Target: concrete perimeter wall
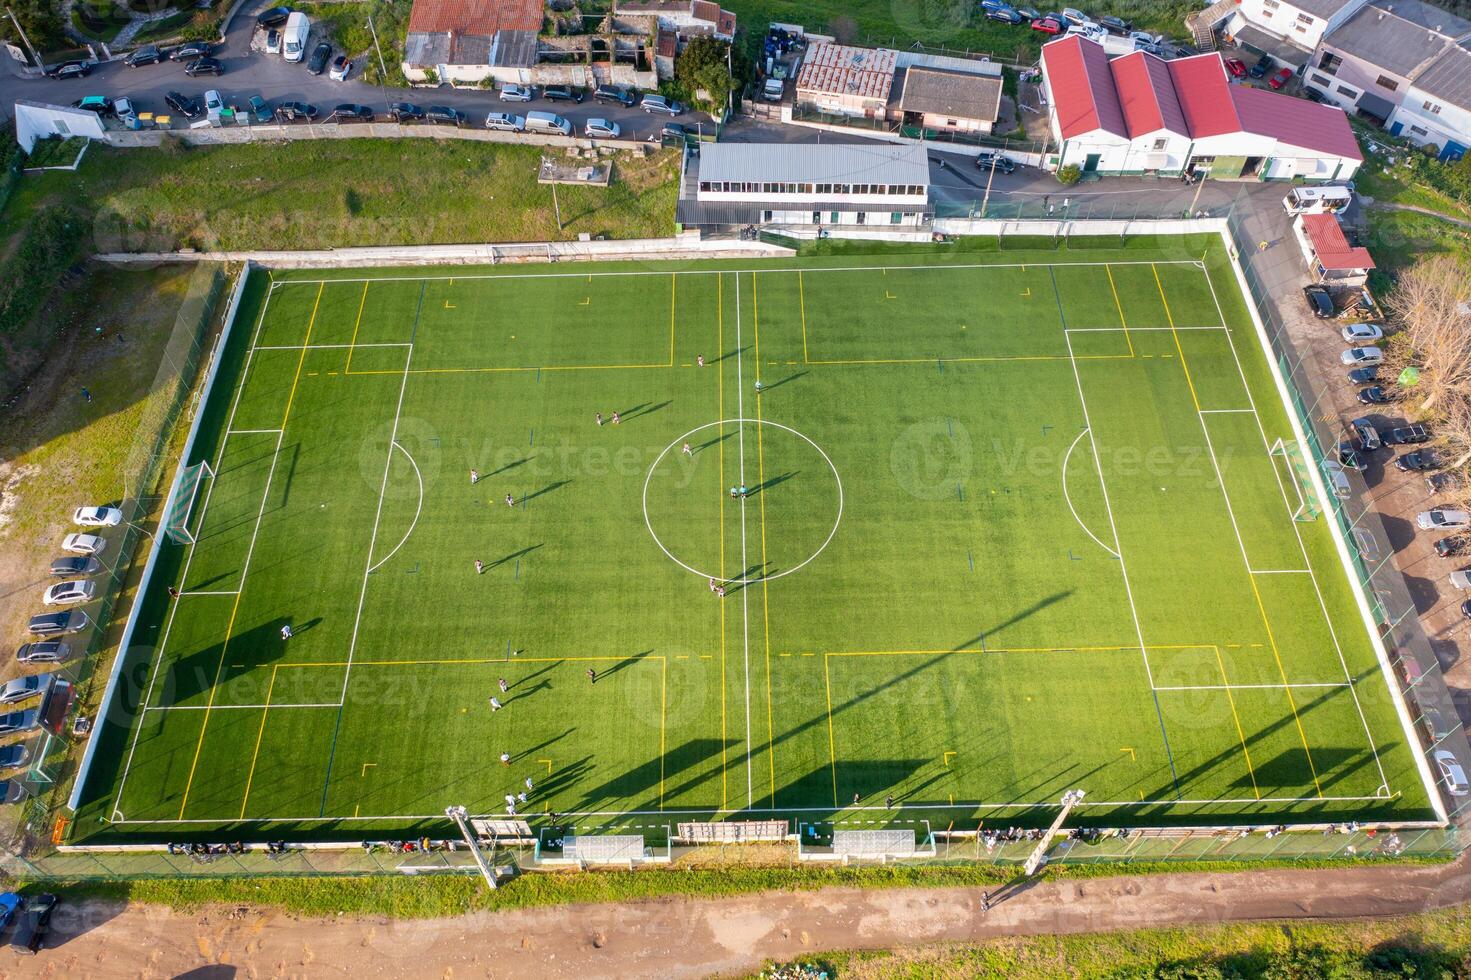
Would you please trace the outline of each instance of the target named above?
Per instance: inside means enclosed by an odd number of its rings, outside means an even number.
[[[599,140],[532,133],[516,133],[467,127],[462,128],[428,125],[403,125],[393,122],[372,123],[262,124],[221,127],[207,126],[183,129],[127,131],[110,130],[99,137],[116,147],[157,147],[167,139],[177,139],[193,145],[234,144],[263,141],[365,138],[418,138],[451,139],[567,148],[625,150],[643,153],[658,149],[659,143],[634,140]],[[473,126],[483,125],[483,119],[471,118]]]

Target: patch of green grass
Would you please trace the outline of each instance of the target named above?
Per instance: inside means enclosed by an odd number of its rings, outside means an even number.
[[[1371,286],[1381,293],[1391,285],[1395,274],[1412,265],[1423,255],[1438,253],[1455,256],[1471,271],[1471,231],[1435,217],[1416,213],[1372,210],[1366,212],[1368,229],[1361,242],[1371,250],[1377,267],[1371,274]]]
[[[296,4],[292,8],[302,11],[338,45],[353,57],[363,80],[370,84],[384,84],[402,88],[408,84],[402,72],[403,46],[411,0],[369,0],[365,2],[349,3],[331,2]],[[376,32],[377,45],[369,25],[369,17]],[[382,64],[378,58],[381,48]],[[387,76],[382,75],[386,66]]]
[[[90,0],[90,2],[79,2],[72,9],[72,25],[78,32],[91,39],[105,43],[111,43],[122,29],[127,26],[131,19],[129,12],[123,7],[108,0]]]
[[[614,183],[608,188],[559,187],[564,228],[557,229],[550,187],[536,183],[539,147],[453,140],[409,139],[346,139],[189,148],[175,143],[164,149],[91,148],[77,172],[27,175],[0,221],[0,232],[11,233],[29,214],[59,202],[69,202],[93,217],[97,251],[165,249],[305,249],[368,245],[575,239],[580,232],[621,238],[662,236],[671,233],[679,156],[669,151],[645,157],[623,154],[614,163]]]
[[[84,137],[75,137],[65,138],[50,137],[37,140],[25,162],[31,168],[70,166],[89,141]]]
[[[283,275],[256,282],[230,345],[194,459],[210,459],[217,474],[196,517],[197,546],[163,550],[139,622],[161,648],[134,650],[77,825],[81,839],[216,833],[203,820],[280,837],[431,833],[447,804],[493,813],[529,779],[533,814],[569,813],[580,830],[656,823],[666,813],[831,820],[1045,822],[1058,795],[1086,780],[1091,825],[1428,817],[1428,802],[1367,635],[1328,626],[1349,619],[1353,598],[1325,524],[1295,524],[1287,500],[1298,493],[1267,447],[1290,428],[1219,247],[1162,238],[1151,247],[1003,254],[928,249],[744,264],[445,271]]]

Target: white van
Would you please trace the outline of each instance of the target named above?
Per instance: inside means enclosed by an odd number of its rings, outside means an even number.
[[[571,137],[573,133],[572,125],[564,118],[553,113],[541,111],[530,111],[525,118],[525,131],[530,132],[549,134],[558,134]]]
[[[1461,590],[1471,590],[1471,569],[1463,569],[1452,572],[1449,578],[1451,585],[1455,588]]]
[[[282,33],[282,50],[284,59],[288,62],[299,62],[303,59],[310,31],[310,22],[306,15],[300,12],[291,12]]]
[[[1339,186],[1306,186],[1293,188],[1284,199],[1283,204],[1287,213],[1294,215],[1309,213],[1335,213],[1345,210],[1352,201],[1352,193],[1348,188]]]

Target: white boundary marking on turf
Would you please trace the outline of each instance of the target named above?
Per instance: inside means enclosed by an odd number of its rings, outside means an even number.
[[[424,498],[424,491],[422,475],[416,462],[404,447],[395,440],[392,444],[392,448],[397,448],[409,462],[413,468],[418,484],[418,500],[414,517],[409,527],[402,538],[384,558],[375,563],[368,569],[369,574],[383,565],[397,553],[412,534],[421,515]]]
[[[226,435],[220,441],[213,469],[216,475],[210,478],[210,485],[201,504],[199,516],[199,526],[201,530],[211,501],[231,429],[247,382],[255,351],[254,343],[258,338],[268,311],[270,300],[274,293],[274,282],[266,294],[241,373],[239,382],[233,394],[231,407],[225,428]],[[155,660],[146,691],[140,705],[145,710],[151,700],[158,673],[166,658],[167,646],[179,604],[176,600],[170,608],[168,619],[155,654]],[[115,807],[120,805],[142,731],[141,720],[135,731],[134,737],[114,799]],[[190,542],[180,578],[181,583],[186,582],[193,558],[198,546],[198,535]],[[244,572],[242,567],[241,586],[243,590]],[[280,433],[278,429],[278,447],[279,451]],[[222,350],[217,356],[225,356]]]
[[[1172,328],[1168,327],[1148,326],[1133,326],[1127,327],[1109,326],[1107,327],[1066,327],[1065,332],[1091,333],[1098,332],[1121,333],[1157,332],[1169,332]],[[1215,326],[1182,326],[1173,329],[1183,331],[1210,331],[1219,332],[1226,328]]]
[[[1306,682],[1302,683],[1276,684],[1234,684],[1212,685],[1184,685],[1156,687],[1155,691],[1221,691],[1244,690],[1281,690],[1301,688],[1340,688],[1352,686],[1345,682]],[[1315,795],[1312,799],[1318,799]]]
[[[1251,408],[1238,408],[1234,409],[1201,409],[1199,414],[1255,414],[1255,410]]]
[[[748,587],[743,585],[741,592],[743,619],[743,649],[746,731],[745,735],[748,809],[752,806],[753,796],[751,745],[750,683],[749,664],[749,604]],[[737,386],[738,407],[737,416],[740,420],[737,424],[739,448],[739,484],[745,486],[744,463],[743,357],[740,292],[740,276],[738,272],[735,277],[736,306]],[[746,498],[742,497],[740,501],[741,527],[742,579],[749,569],[746,534]]]
[[[279,345],[260,346],[253,349],[260,351],[295,350],[319,350],[365,348],[377,348],[408,347],[413,345],[405,342],[384,342],[382,343],[329,344]]]
[[[1148,683],[1153,693],[1155,685],[1147,654],[1147,649],[1125,562],[1121,554],[1121,544],[1101,464],[1101,457],[1094,437],[1081,378],[1069,335],[1065,333],[1070,362],[1090,444],[1093,450],[1096,471],[1115,543],[1115,552],[1117,556]],[[1172,780],[1178,795],[1179,789],[1178,775],[1175,773],[1167,735],[1156,696],[1156,710],[1167,755],[1171,757]]]
[[[145,707],[144,711],[175,711],[204,710],[211,709],[215,711],[246,709],[316,708],[337,708],[342,706],[338,703],[298,703],[278,702],[269,704],[216,704],[212,706],[206,705],[174,705]]]
[[[1184,265],[1200,267],[1199,260],[1142,260],[1051,263],[981,263],[884,266],[850,266],[816,268],[798,267],[784,268],[762,267],[736,269],[686,270],[658,270],[552,273],[481,274],[430,276],[380,276],[325,278],[289,278],[275,281],[276,288],[297,284],[399,282],[438,282],[452,280],[469,281],[559,278],[576,278],[584,281],[588,278],[684,275],[755,274],[842,272],[966,270],[984,269],[1049,268],[1162,265]]]
[[[373,569],[372,556],[375,547],[388,480],[402,407],[414,351],[414,344],[409,344],[393,421],[390,434],[390,445],[385,457],[385,463],[365,567],[349,646],[339,707],[346,703],[346,697],[365,600],[369,577]]]
[[[1277,484],[1302,556],[1309,569],[1309,573],[1323,618],[1327,626],[1364,731],[1366,739],[1380,775],[1381,787],[1387,790],[1388,783],[1372,732],[1369,726],[1342,649],[1332,617],[1328,611],[1321,587],[1311,563],[1298,523],[1291,519],[1293,510],[1278,467],[1271,457],[1271,446],[1231,332],[1227,329],[1228,342],[1261,437],[1264,449],[1268,455]],[[1222,326],[1227,322],[1208,269],[1202,269]],[[1278,372],[1269,349],[1263,348],[1263,353],[1275,377]],[[1283,397],[1280,403],[1291,424],[1293,411],[1285,402],[1285,391],[1281,391]],[[1348,567],[1339,565],[1352,584],[1353,576]],[[1434,807],[1436,795],[1432,787],[1426,787]],[[1368,628],[1372,643],[1376,642],[1374,628]],[[1249,306],[1248,293],[1243,289],[1242,298]],[[1388,668],[1380,661],[1381,671]],[[1360,590],[1354,588],[1356,596]]]
[[[255,434],[279,434],[281,430],[277,428],[273,429],[229,429],[225,432],[226,436],[232,435]]]
[[[817,558],[832,541],[841,522],[844,506],[843,485],[835,465],[820,446],[800,431],[770,420],[739,419],[723,419],[703,424],[677,437],[660,453],[649,467],[643,487],[642,506],[646,526],[655,543],[667,557],[681,567],[700,577],[728,583],[750,584],[778,579],[800,570]],[[823,458],[832,470],[838,490],[838,508],[834,523],[826,538],[814,553],[795,566],[774,575],[763,575],[756,578],[728,578],[695,568],[683,562],[669,551],[653,529],[648,509],[647,496],[653,473],[666,454],[693,434],[719,425],[746,422],[770,426],[791,433],[811,445]]]
[[[1065,454],[1062,464],[1061,476],[1065,500],[1076,522],[1094,542],[1115,558],[1120,558],[1119,554],[1101,541],[1084,523],[1079,516],[1071,500],[1067,482],[1068,463],[1074,450],[1083,437],[1090,434],[1090,429],[1083,428]]]
[[[1254,575],[1279,574],[1312,574],[1311,569],[1248,569],[1249,572]]]

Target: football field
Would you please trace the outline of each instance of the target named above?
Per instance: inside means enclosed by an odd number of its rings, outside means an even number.
[[[659,827],[677,820],[767,817],[961,825],[1047,822],[1065,789],[1087,790],[1079,820],[1100,825],[1431,818],[1430,804],[1362,613],[1309,483],[1268,364],[1219,241],[1204,239],[1052,251],[922,251],[761,262],[531,266],[254,274],[189,460],[210,463],[189,518],[196,542],[162,545],[78,818],[78,835],[147,837],[226,828],[343,837],[441,824],[446,805],[504,814],[507,795],[530,789],[518,813],[575,815],[584,827]]]

